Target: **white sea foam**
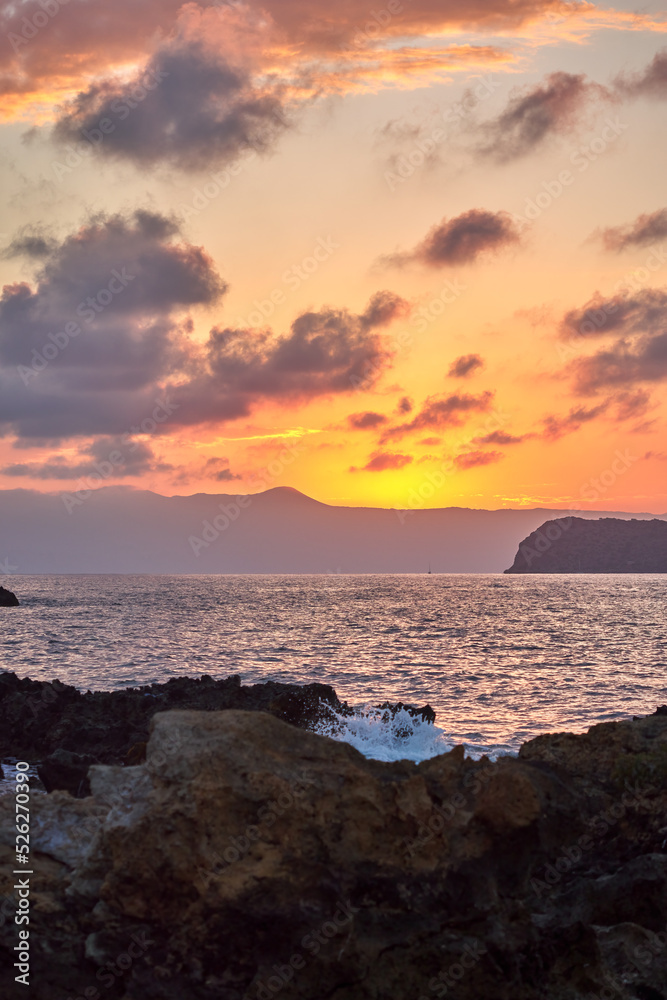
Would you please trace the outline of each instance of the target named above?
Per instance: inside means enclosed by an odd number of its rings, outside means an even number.
[[[314,729],[318,733],[352,745],[368,758],[384,761],[409,760],[419,762],[450,751],[453,745],[442,729],[402,709],[393,714],[385,710],[371,706],[356,708],[354,716],[347,716],[334,713],[335,720],[319,723]]]

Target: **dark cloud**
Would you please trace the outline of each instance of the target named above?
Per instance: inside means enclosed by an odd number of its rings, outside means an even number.
[[[505,212],[492,212],[484,210],[473,209],[455,218],[443,221],[431,229],[424,240],[411,252],[394,254],[383,258],[386,263],[399,265],[414,261],[433,267],[450,267],[473,263],[480,256],[491,251],[500,250],[520,242],[519,230],[509,214]]]
[[[611,94],[605,88],[588,80],[584,75],[577,75],[564,72],[556,72],[547,76],[543,82],[531,88],[524,88],[511,98],[505,110],[494,120],[486,123],[481,127],[484,138],[479,153],[500,163],[509,162],[531,153],[553,136],[568,133],[578,126],[589,107],[595,102],[611,99]]]
[[[631,224],[624,226],[605,228],[600,234],[605,249],[609,251],[620,252],[627,249],[649,246],[659,240],[667,238],[667,209],[662,209],[650,214],[642,214]]]
[[[365,331],[386,326],[397,318],[406,316],[409,312],[409,306],[407,302],[392,292],[385,290],[374,294],[371,298],[368,305],[359,318],[361,329]]]
[[[427,398],[418,414],[410,421],[389,429],[383,434],[382,441],[401,437],[410,432],[438,427],[442,428],[463,425],[468,414],[487,410],[491,404],[493,393],[488,390],[477,396],[469,394],[452,394],[448,396],[431,396]]]
[[[452,364],[448,372],[448,377],[461,378],[465,378],[484,367],[484,362],[481,356],[477,354],[468,354],[457,358]]]
[[[163,43],[143,68],[130,80],[107,79],[93,84],[78,96],[63,110],[53,130],[54,141],[64,144],[85,140],[101,155],[127,159],[138,165],[169,164],[184,170],[196,170],[213,166],[221,167],[248,152],[262,153],[270,150],[288,125],[279,94],[255,85],[249,72],[229,64],[225,58],[196,40],[178,38]]]
[[[5,286],[0,301],[0,425],[10,425],[22,437],[60,437],[96,433],[123,433],[131,422],[149,418],[162,380],[188,369],[196,352],[189,338],[192,323],[179,317],[192,306],[210,306],[218,302],[227,289],[204,250],[178,239],[175,223],[154,213],[138,212],[131,216],[97,217],[59,244],[40,265],[34,287],[24,282]]]
[[[624,340],[619,341],[609,348],[599,351],[593,355],[576,361],[572,366],[575,377],[575,389],[582,394],[590,394],[604,389],[661,381],[667,378],[667,332],[651,336],[642,337],[631,343]]]
[[[575,392],[583,395],[594,394],[603,389],[630,389],[633,385],[660,381],[667,377],[667,289],[644,289],[633,294],[625,293],[604,301],[598,294],[581,309],[571,311],[564,317],[560,332],[565,336],[576,334],[584,337],[611,333],[617,338],[614,343],[590,355],[575,359],[566,370],[573,378]]]
[[[629,75],[621,75],[615,79],[615,87],[622,96],[629,97],[647,97],[661,99],[667,98],[667,49],[657,53],[647,68],[642,72]]]
[[[570,339],[577,336],[588,337],[611,334],[630,336],[639,332],[648,333],[658,332],[664,328],[667,311],[667,291],[655,289],[643,289],[631,294],[623,293],[604,299],[598,292],[582,308],[571,310],[566,313],[561,323],[560,332],[563,339]]]
[[[233,474],[230,468],[228,459],[223,457],[211,457],[206,461],[203,471],[204,476],[219,482],[225,482],[242,479],[241,475]]]
[[[633,420],[645,415],[650,408],[651,400],[649,393],[642,389],[638,389],[617,393],[613,398],[613,402],[615,409],[615,419],[622,422]]]
[[[402,397],[397,406],[397,412],[402,414],[409,413],[413,410],[414,405],[412,400],[408,396]]]
[[[490,464],[500,461],[504,457],[502,453],[495,451],[489,451],[487,452],[478,450],[465,453],[458,456],[453,459],[454,465],[460,470],[465,470]]]
[[[363,313],[356,315],[344,309],[326,308],[318,312],[305,312],[293,322],[289,334],[277,337],[267,330],[239,330],[231,328],[214,328],[205,347],[203,370],[187,384],[175,389],[175,398],[183,408],[182,420],[195,423],[247,415],[258,399],[275,397],[287,400],[348,392],[361,386],[370,388],[390,364],[391,354],[379,332],[393,317],[403,315],[408,304],[398,296],[385,292],[377,294]],[[376,308],[377,302],[382,302],[382,308]]]
[[[507,446],[508,445],[518,444],[534,436],[531,434],[517,436],[501,430],[497,430],[482,436],[474,438],[474,444]]]
[[[390,470],[398,470],[413,462],[413,457],[408,455],[395,453],[383,452],[375,452],[364,467],[358,468],[353,466],[349,467],[351,472],[363,471],[376,472],[380,472]]]
[[[74,460],[61,454],[56,454],[42,461],[12,464],[0,469],[0,473],[12,477],[27,477],[43,480],[76,480],[86,478],[92,475],[101,476],[103,480],[140,476],[148,472],[171,471],[174,466],[157,460],[152,448],[144,442],[122,437],[99,438],[88,445],[80,447]]]
[[[391,364],[393,353],[382,332],[386,326],[409,311],[406,301],[388,291],[378,292],[359,314],[329,307],[299,314],[286,334],[214,326],[205,342],[195,338],[190,308],[217,306],[227,289],[204,250],[184,241],[174,221],[154,213],[138,212],[130,216],[97,217],[63,241],[41,262],[33,285],[23,282],[5,287],[0,300],[0,433],[15,435],[22,442],[47,439],[60,442],[79,437],[160,432],[177,427],[232,420],[246,415],[268,398],[281,403],[371,388]]]
[[[596,406],[588,408],[581,406],[572,408],[568,414],[561,417],[550,415],[543,419],[543,437],[549,440],[556,440],[579,429],[584,424],[593,420],[605,412],[608,408],[610,402],[606,401]]]
[[[57,243],[45,230],[36,226],[25,226],[14,237],[11,242],[1,255],[2,259],[10,259],[24,257],[35,259],[40,259],[48,256],[56,249]]]
[[[347,418],[349,426],[355,429],[362,430],[375,428],[387,422],[387,418],[385,415],[369,411],[368,412],[352,414]]]

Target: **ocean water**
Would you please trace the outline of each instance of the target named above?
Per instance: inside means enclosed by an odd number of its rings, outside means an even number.
[[[58,679],[82,689],[114,689],[186,676],[240,674],[243,681],[325,682],[358,710],[352,719],[342,719],[329,734],[378,759],[424,759],[463,743],[471,755],[513,753],[528,739],[550,730],[580,732],[596,723],[650,713],[667,701],[667,578],[663,575],[575,575],[553,576],[456,575],[200,576],[93,576],[21,576],[4,583],[19,593],[21,608],[0,610],[0,667],[40,680]],[[402,718],[389,722],[371,708],[384,700],[432,705],[437,714],[435,726]]]

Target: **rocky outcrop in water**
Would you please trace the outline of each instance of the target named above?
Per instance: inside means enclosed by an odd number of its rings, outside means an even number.
[[[0,586],[0,607],[15,607],[20,605],[20,602],[15,594],[2,586]]]
[[[14,755],[32,763],[41,762],[40,775],[48,790],[63,788],[75,794],[85,780],[89,763],[139,763],[143,759],[151,720],[155,713],[177,708],[210,711],[234,709],[266,712],[297,727],[308,728],[321,721],[334,722],[336,715],[351,715],[352,711],[329,685],[315,683],[304,686],[271,682],[242,686],[238,675],[215,681],[210,676],[173,678],[165,683],[107,692],[82,692],[59,681],[39,682],[7,672],[0,674],[0,759]],[[401,708],[432,722],[436,715],[428,705],[422,708],[384,703],[382,710],[392,714]]]
[[[566,517],[548,521],[521,542],[512,567],[506,570],[505,574],[534,573],[667,573],[667,521],[607,518],[592,520],[576,517]]]
[[[519,756],[494,762],[465,760],[462,748],[419,764],[372,762],[345,744],[290,726],[266,713],[176,711],[155,715],[145,763],[134,766],[93,766],[89,773],[92,796],[79,800],[62,791],[32,797],[31,995],[37,1000],[245,1000],[418,1000],[453,996],[461,1000],[663,1000],[667,994],[667,714],[595,726],[584,736],[543,736],[524,745]],[[1,895],[11,900],[15,829],[12,797],[0,798]],[[12,978],[13,905],[0,931],[0,992],[10,1000],[28,995]]]

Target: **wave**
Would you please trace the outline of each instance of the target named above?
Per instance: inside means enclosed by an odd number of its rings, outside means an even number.
[[[453,745],[444,732],[434,724],[412,714],[404,708],[393,711],[368,705],[356,708],[353,715],[343,715],[332,711],[328,705],[330,719],[319,722],[312,728],[315,732],[342,742],[347,742],[368,758],[383,761],[410,760],[416,763],[450,751]]]

